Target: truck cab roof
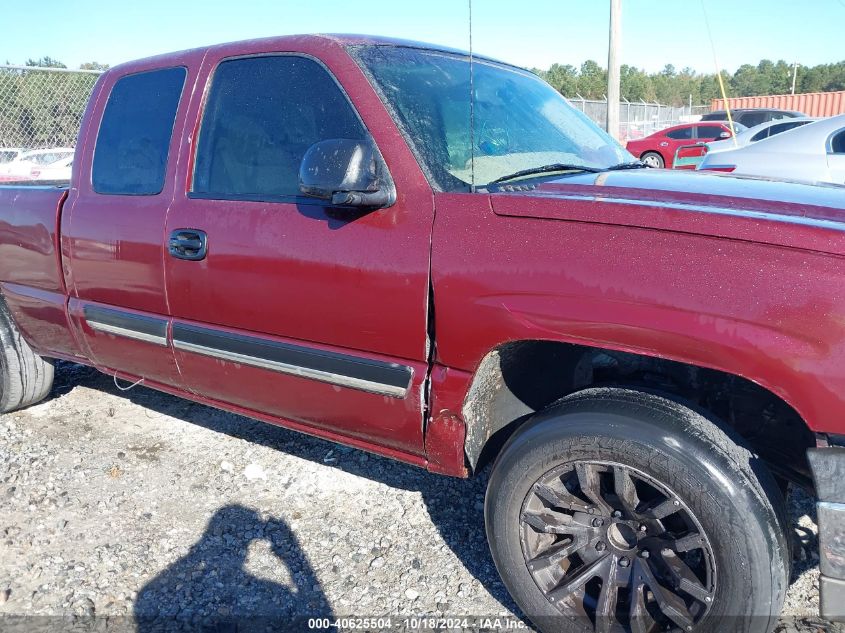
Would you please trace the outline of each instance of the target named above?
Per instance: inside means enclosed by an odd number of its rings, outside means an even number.
[[[385,46],[423,49],[464,56],[468,56],[470,51],[429,43],[407,39],[365,34],[297,34],[236,41],[211,45],[171,52],[139,59],[114,66],[106,72],[122,74],[133,71],[136,66],[141,65],[145,67],[163,66],[181,62],[187,57],[210,52],[225,51],[237,56],[239,49],[260,47],[268,51],[277,50],[281,52],[288,50],[298,50],[303,47],[327,45],[339,46],[343,48],[361,46]],[[472,53],[475,59],[513,66],[492,57]]]

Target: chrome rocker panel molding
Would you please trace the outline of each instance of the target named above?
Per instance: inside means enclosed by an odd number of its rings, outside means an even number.
[[[96,306],[84,306],[84,317],[87,324],[94,330],[128,338],[143,341],[164,347],[168,347],[167,332],[167,320]]]
[[[173,345],[176,349],[261,368],[277,372],[396,398],[404,398],[408,391],[413,373],[411,367],[295,345],[180,323],[174,323],[172,330]]]
[[[242,335],[184,323],[173,323],[171,334],[173,348],[189,352],[286,374],[399,399],[406,398],[413,376],[413,369],[408,366],[270,340],[262,337]],[[149,343],[163,347],[169,347],[167,319],[127,312],[122,310],[86,304],[83,309],[85,321],[93,330]]]

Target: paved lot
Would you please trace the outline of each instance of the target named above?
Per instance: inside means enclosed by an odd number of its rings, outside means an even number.
[[[131,624],[127,616],[179,616],[188,620],[213,616],[394,616],[394,626],[410,615],[484,616],[509,615],[515,609],[493,569],[483,530],[483,500],[486,476],[466,481],[432,475],[418,469],[141,388],[119,393],[109,377],[76,365],[59,364],[53,397],[34,408],[0,417],[0,615],[106,615]],[[798,547],[784,630],[819,631],[821,626],[812,616],[817,608],[818,575],[811,501],[795,493],[790,503]]]

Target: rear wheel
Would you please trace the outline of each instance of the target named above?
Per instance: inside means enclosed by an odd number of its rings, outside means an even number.
[[[649,167],[656,168],[662,168],[665,166],[665,162],[661,155],[656,152],[645,152],[640,158],[641,161]]]
[[[8,412],[34,404],[44,399],[49,393],[53,384],[54,369],[52,361],[41,357],[33,351],[19,333],[4,302],[0,299],[0,413]]]
[[[753,455],[708,418],[676,402],[652,394],[622,389],[592,389],[571,396],[537,416],[509,440],[499,457],[489,482],[485,509],[488,537],[496,566],[517,603],[544,633],[579,631],[730,631],[762,633],[771,629],[781,608],[788,577],[782,501],[771,474],[757,467]]]

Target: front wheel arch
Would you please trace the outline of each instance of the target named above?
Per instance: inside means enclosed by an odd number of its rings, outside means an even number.
[[[624,352],[610,347],[587,346],[561,341],[527,339],[513,341],[494,348],[483,357],[468,388],[461,411],[466,427],[464,450],[471,471],[476,472],[495,459],[510,436],[528,420],[561,399],[584,389],[605,386],[657,391],[672,399],[695,403],[710,415],[714,412],[737,429],[744,430],[751,421],[746,420],[746,410],[734,407],[737,402],[753,402],[754,428],[761,412],[765,412],[769,421],[765,433],[746,436],[746,441],[781,477],[807,488],[812,486],[806,459],[806,449],[815,446],[815,435],[806,420],[791,402],[776,394],[762,376],[743,377],[738,374],[685,361],[654,357],[643,353]],[[608,373],[609,358],[618,369]],[[775,443],[766,438],[779,438]]]

